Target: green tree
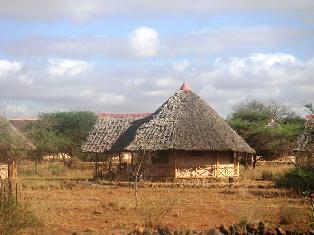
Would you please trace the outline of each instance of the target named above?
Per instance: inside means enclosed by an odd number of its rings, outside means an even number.
[[[304,124],[304,120],[291,111],[285,106],[277,102],[273,101],[269,103],[264,103],[256,100],[245,103],[242,103],[235,106],[234,111],[228,118],[227,120],[233,129],[237,131],[246,141],[248,144],[256,150],[257,155],[264,156],[265,154],[278,155],[285,153],[291,152],[295,145],[296,140],[302,129]],[[256,163],[256,157],[253,162]]]
[[[35,153],[32,155],[36,163],[41,160],[44,154],[54,154],[56,153],[67,154],[72,157],[77,157],[82,158],[82,154],[80,150],[80,146],[87,136],[90,130],[96,121],[97,117],[94,113],[85,111],[79,111],[75,112],[71,111],[71,112],[44,113],[39,116],[39,120],[28,125],[25,128],[26,133],[33,141],[37,148]]]
[[[63,151],[72,156],[80,155],[81,151],[80,152],[80,147],[82,143],[88,135],[88,134],[92,127],[95,123],[97,119],[96,115],[94,113],[85,111],[80,111],[74,112],[72,111],[70,112],[45,113],[40,115],[40,119],[47,124],[47,128],[55,133],[59,136],[62,136],[68,140],[68,144],[64,147]]]

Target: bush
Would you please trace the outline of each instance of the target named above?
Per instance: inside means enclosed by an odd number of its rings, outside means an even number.
[[[301,192],[309,190],[314,190],[314,170],[312,169],[293,169],[280,176],[276,177],[275,182],[275,183],[277,187],[286,188],[292,188],[296,189],[300,192]]]
[[[175,205],[175,201],[173,201],[170,199],[154,200],[150,199],[146,199],[141,201],[138,208],[137,207],[138,213],[143,220],[145,226],[153,227],[159,225],[169,213],[173,210],[173,206]]]
[[[279,223],[283,225],[287,225],[291,224],[296,220],[297,216],[298,216],[293,208],[288,206],[289,205],[283,204],[279,209]]]
[[[10,197],[8,198],[2,199],[0,203],[0,234],[7,234],[5,235],[15,234],[22,229],[38,225],[40,225],[40,223],[38,219],[34,216],[32,212],[27,210],[26,208],[19,205],[12,199]]]
[[[262,174],[262,179],[265,180],[272,180],[274,176],[273,172],[268,170],[263,170],[261,176]]]
[[[48,169],[51,170],[51,175],[56,176],[60,176],[65,174],[66,170],[65,168],[59,165],[49,165]]]

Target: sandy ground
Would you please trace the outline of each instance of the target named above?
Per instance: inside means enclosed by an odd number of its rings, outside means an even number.
[[[242,220],[257,222],[262,220],[270,224],[278,224],[283,213],[293,217],[293,223],[287,226],[303,228],[307,226],[307,207],[302,198],[297,196],[289,190],[273,189],[271,182],[263,181],[248,181],[244,183],[226,184],[216,184],[206,188],[195,188],[184,188],[148,187],[139,189],[139,204],[136,209],[134,192],[133,188],[103,185],[97,183],[55,180],[57,181],[33,180],[19,180],[19,201],[28,205],[42,221],[44,226],[25,230],[25,234],[70,234],[74,233],[81,234],[124,234],[138,226],[142,226],[149,222],[168,226],[173,229],[190,228],[201,230],[206,230],[224,224],[237,223]]]

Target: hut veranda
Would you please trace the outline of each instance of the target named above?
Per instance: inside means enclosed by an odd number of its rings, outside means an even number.
[[[128,170],[141,161],[141,173],[144,178],[152,179],[157,178],[177,179],[200,178],[239,177],[239,158],[242,156],[250,156],[256,152],[228,125],[226,121],[217,114],[208,104],[192,91],[185,82],[181,88],[158,109],[154,113],[147,115],[108,115],[99,118],[93,129],[90,133],[86,141],[82,146],[82,151],[93,153],[104,156],[110,167],[114,158],[119,159],[118,169],[124,169],[123,174],[128,175]]]

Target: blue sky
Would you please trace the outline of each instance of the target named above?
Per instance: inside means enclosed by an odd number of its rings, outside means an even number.
[[[314,101],[314,15],[314,2],[310,0],[272,1],[234,0],[232,5],[228,0],[167,1],[81,0],[50,1],[28,0],[23,1],[11,0],[1,0],[0,13],[0,111],[11,117],[30,117],[42,112],[70,110],[89,110],[97,112],[152,112],[177,90],[185,79],[191,84],[192,89],[224,116],[228,115],[235,104],[248,100],[257,99],[265,101],[273,99],[283,103],[299,114],[304,115],[304,103]]]

